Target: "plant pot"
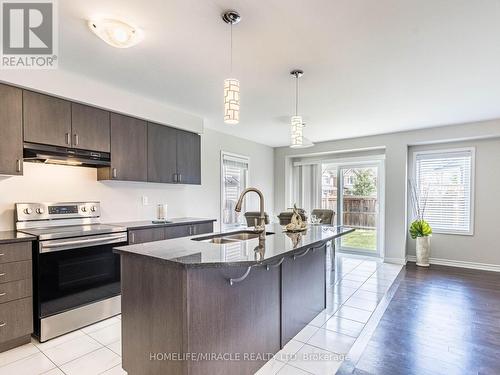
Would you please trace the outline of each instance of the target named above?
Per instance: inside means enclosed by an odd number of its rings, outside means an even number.
[[[428,267],[430,266],[429,262],[430,254],[430,236],[426,236],[424,237],[417,237],[416,242],[416,265],[419,266],[424,267]]]

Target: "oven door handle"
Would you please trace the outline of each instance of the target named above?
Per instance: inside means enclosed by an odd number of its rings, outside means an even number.
[[[108,235],[93,236],[89,238],[83,238],[68,240],[41,241],[39,247],[39,252],[44,253],[60,251],[93,246],[109,244],[123,242],[127,242],[127,232],[119,233],[118,234]]]

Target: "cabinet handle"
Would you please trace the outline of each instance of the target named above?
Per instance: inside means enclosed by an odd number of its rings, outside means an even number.
[[[75,133],[74,135],[74,139],[75,145],[78,145],[79,143],[79,138],[78,134]]]
[[[173,176],[173,182],[176,183],[177,183],[177,173],[174,173]]]
[[[130,234],[131,240],[132,245],[135,241],[135,234],[136,233],[132,232]]]
[[[2,277],[6,275],[6,273],[0,273],[0,277]]]
[[[309,252],[311,248],[308,248],[306,251],[298,255],[293,255],[293,259],[295,260],[304,256]]]
[[[21,159],[17,159],[16,162],[16,172],[21,172]]]
[[[65,133],[66,140],[66,144],[70,145],[71,140],[70,137],[70,133]]]
[[[0,328],[6,326],[6,323],[5,322],[1,322],[0,324]]]
[[[249,266],[245,272],[241,277],[237,278],[230,278],[228,281],[231,286],[237,283],[241,282],[246,279],[250,272],[252,268],[252,266]]]
[[[4,253],[0,253],[0,256],[4,256],[5,254]]]
[[[112,178],[117,178],[117,170],[116,168],[112,168]]]
[[[196,233],[196,226],[192,226],[192,231],[194,236]]]
[[[267,264],[265,269],[269,271],[272,266],[274,268],[280,266],[283,262],[285,258],[284,257],[280,259],[280,261],[275,264],[271,265],[272,264]]]
[[[178,174],[178,182],[181,183],[182,181],[182,174]]]
[[[7,293],[6,292],[2,292],[1,294],[0,292],[0,297],[2,297],[6,295]]]

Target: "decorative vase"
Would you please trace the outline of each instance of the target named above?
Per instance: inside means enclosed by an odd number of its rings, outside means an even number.
[[[424,237],[417,237],[416,242],[416,265],[419,266],[424,267],[428,267],[430,266],[429,262],[430,254],[430,236],[426,236]]]

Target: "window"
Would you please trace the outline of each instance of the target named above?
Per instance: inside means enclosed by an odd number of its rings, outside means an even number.
[[[240,225],[241,221],[240,214],[235,211],[235,206],[242,191],[248,187],[249,159],[248,157],[222,152],[221,157],[221,218],[222,228],[225,228]],[[243,213],[246,210],[242,209]]]
[[[425,205],[424,217],[430,224],[434,233],[473,234],[473,197],[474,157],[475,151],[472,147],[467,149],[445,150],[415,153],[415,181],[418,192],[421,207]]]

